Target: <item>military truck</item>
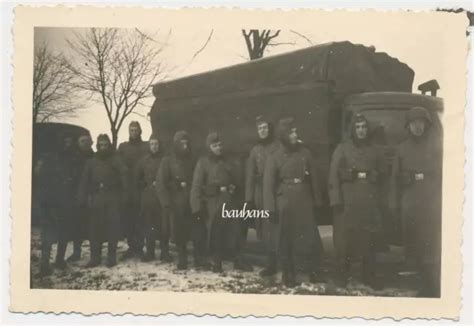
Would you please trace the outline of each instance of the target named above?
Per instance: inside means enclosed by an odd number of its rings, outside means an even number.
[[[405,111],[412,106],[422,105],[431,111],[436,126],[440,127],[438,114],[443,110],[442,100],[433,96],[412,93],[414,71],[407,65],[384,53],[376,52],[374,48],[347,42],[335,42],[306,48],[194,75],[155,84],[153,90],[155,100],[150,113],[153,132],[159,134],[164,143],[169,145],[176,130],[185,129],[192,135],[193,145],[198,154],[203,153],[206,134],[211,130],[220,132],[233,155],[244,159],[256,141],[255,116],[264,115],[276,123],[281,118],[291,116],[296,119],[300,138],[313,153],[318,163],[318,172],[324,188],[326,185],[330,159],[335,146],[347,136],[347,128],[354,112],[361,111],[365,113],[378,134],[375,138],[385,150],[389,165],[393,154],[394,147],[405,135]],[[434,80],[420,87],[424,93],[431,91],[435,94],[438,86]],[[330,210],[327,204],[326,215],[321,223],[331,223]]]

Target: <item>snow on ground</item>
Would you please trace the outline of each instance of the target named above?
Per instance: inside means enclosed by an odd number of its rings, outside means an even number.
[[[83,268],[89,259],[89,245],[87,241],[83,244],[83,253],[80,261],[68,264],[65,270],[55,269],[52,276],[40,278],[38,276],[40,257],[40,241],[38,229],[33,229],[31,249],[31,288],[77,289],[90,290],[122,290],[155,291],[198,292],[255,293],[260,294],[295,294],[328,295],[377,296],[416,296],[416,291],[409,288],[399,288],[391,286],[377,291],[356,281],[350,283],[347,288],[337,287],[331,279],[331,271],[326,271],[326,283],[311,284],[303,275],[298,277],[302,284],[294,288],[287,288],[281,284],[281,272],[274,277],[262,279],[257,273],[263,268],[255,267],[253,272],[241,272],[232,270],[232,262],[225,262],[223,266],[224,273],[220,274],[194,269],[191,256],[189,263],[189,269],[185,271],[177,271],[175,263],[162,263],[158,260],[146,263],[134,258],[125,261],[121,259],[127,247],[124,242],[119,242],[118,253],[118,265],[112,268],[105,267],[106,253],[106,248],[104,244],[103,255],[103,265],[89,269]],[[72,253],[72,244],[69,244],[66,257]],[[55,257],[55,247],[54,245],[51,260]],[[172,253],[176,259],[176,253],[172,245]]]

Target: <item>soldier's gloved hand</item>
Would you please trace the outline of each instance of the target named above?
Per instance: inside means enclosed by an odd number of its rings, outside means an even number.
[[[192,216],[193,220],[198,221],[198,222],[202,221],[202,216],[203,216],[201,212],[202,211],[197,211],[199,212],[192,213]]]
[[[274,224],[278,224],[279,222],[279,217],[278,212],[274,211],[272,213],[271,211],[269,215],[269,219],[270,223]]]

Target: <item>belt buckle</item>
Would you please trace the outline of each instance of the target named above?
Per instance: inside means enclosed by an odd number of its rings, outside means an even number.
[[[303,181],[299,178],[294,178],[293,180],[295,184],[298,184],[302,182]]]
[[[180,185],[183,189],[184,188],[187,186],[187,183],[183,181],[180,183]]]
[[[424,173],[415,173],[415,175],[414,176],[416,181],[420,181],[424,180]]]
[[[220,192],[226,192],[227,191],[227,187],[225,186],[220,186]]]
[[[367,172],[358,172],[357,175],[358,178],[361,179],[366,179],[367,177]]]

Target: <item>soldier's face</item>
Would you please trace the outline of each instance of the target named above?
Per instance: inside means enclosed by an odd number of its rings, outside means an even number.
[[[151,152],[152,153],[154,154],[158,152],[159,148],[159,141],[155,139],[150,139],[149,143],[149,147]]]
[[[90,150],[92,145],[92,141],[90,137],[88,136],[80,136],[78,140],[78,146],[81,151],[86,151]]]
[[[269,128],[268,123],[262,123],[257,126],[257,131],[260,139],[266,139],[268,137],[269,133]]]
[[[358,139],[366,139],[368,132],[368,127],[366,122],[364,121],[360,122],[356,122],[355,125],[355,134]]]
[[[293,145],[294,145],[298,143],[298,137],[297,130],[296,128],[292,128],[290,131],[289,136],[289,143]]]
[[[222,154],[222,146],[221,142],[218,142],[210,144],[210,149],[213,154],[217,156],[223,155]]]
[[[100,152],[104,152],[108,151],[111,145],[110,144],[107,140],[100,140],[97,144],[97,151]]]
[[[422,119],[415,119],[409,123],[409,129],[411,133],[415,136],[422,136],[425,130],[425,121]]]
[[[129,127],[129,135],[131,139],[137,139],[140,135],[140,131],[139,127],[133,125]]]
[[[183,139],[179,141],[179,146],[181,151],[183,152],[187,152],[189,148],[188,140],[184,139]]]

